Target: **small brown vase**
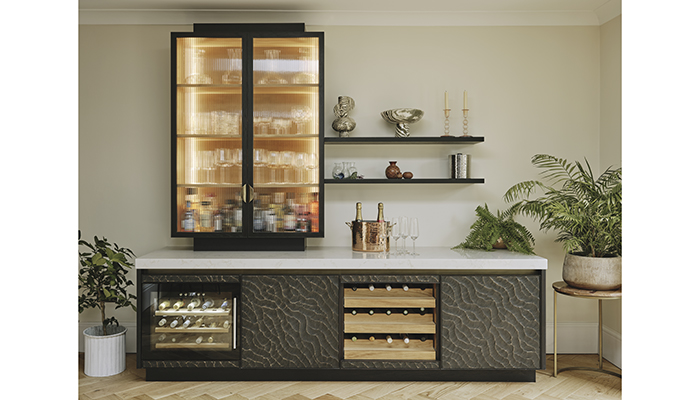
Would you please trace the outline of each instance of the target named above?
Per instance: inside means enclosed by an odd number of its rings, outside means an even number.
[[[390,179],[400,179],[402,176],[402,174],[399,167],[396,165],[397,161],[390,161],[389,163],[390,165],[386,168],[385,173],[386,177]]]

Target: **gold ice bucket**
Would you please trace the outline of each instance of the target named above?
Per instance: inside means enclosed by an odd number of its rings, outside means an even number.
[[[345,223],[351,228],[352,234],[352,251],[375,252],[389,251],[390,222],[385,222],[353,221]]]

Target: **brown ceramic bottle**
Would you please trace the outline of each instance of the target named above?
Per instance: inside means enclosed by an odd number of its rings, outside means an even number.
[[[402,178],[402,174],[399,167],[396,165],[397,161],[389,161],[390,165],[386,168],[385,173],[386,177],[390,179],[398,179]]]

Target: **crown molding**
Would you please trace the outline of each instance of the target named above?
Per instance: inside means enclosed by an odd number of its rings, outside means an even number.
[[[620,1],[614,0],[594,11],[500,12],[482,11],[456,12],[397,12],[375,11],[326,11],[250,10],[94,10],[84,9],[79,11],[79,24],[84,25],[187,25],[195,23],[276,23],[303,22],[307,25],[328,26],[597,26],[615,17],[615,7],[607,4]]]
[[[621,14],[621,0],[612,0],[607,2],[597,9],[595,10],[596,16],[597,14],[599,20],[599,24],[601,25],[615,18]]]

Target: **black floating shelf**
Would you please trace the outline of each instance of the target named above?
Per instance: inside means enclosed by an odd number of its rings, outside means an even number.
[[[473,136],[465,137],[458,136],[442,137],[438,136],[432,137],[409,137],[404,138],[398,137],[324,137],[324,144],[459,144],[472,144],[484,142],[484,137],[477,137]]]
[[[324,179],[324,184],[479,184],[485,182],[484,178],[456,179],[439,178],[409,179],[395,179],[378,178],[374,179]]]

